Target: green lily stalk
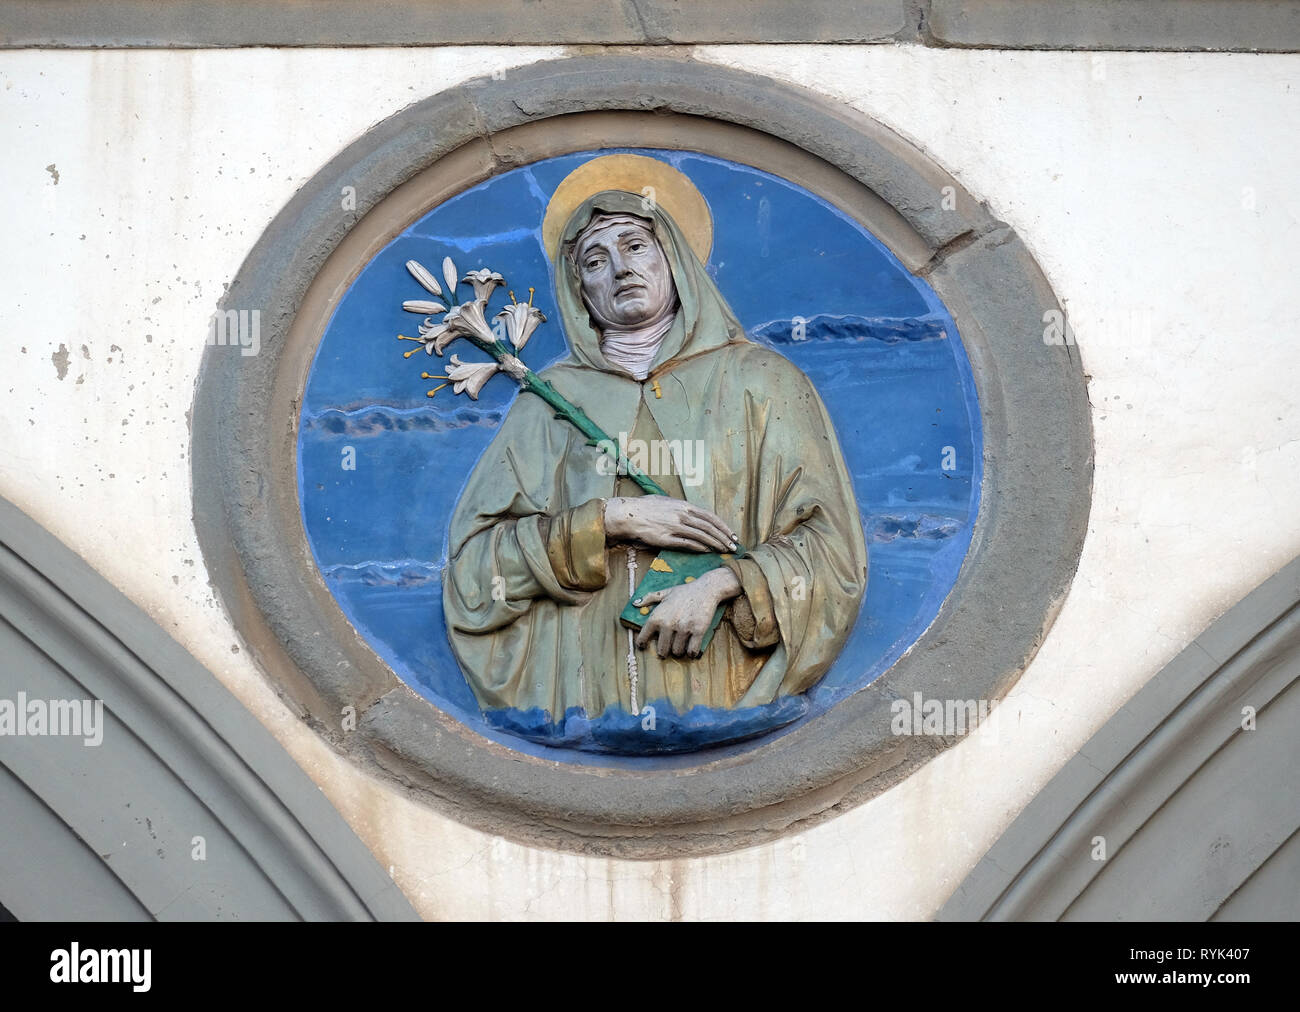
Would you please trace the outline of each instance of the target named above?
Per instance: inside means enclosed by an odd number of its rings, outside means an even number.
[[[474,400],[486,381],[499,370],[515,379],[522,390],[538,396],[554,409],[556,417],[567,421],[587,437],[587,442],[615,460],[619,474],[625,474],[648,494],[668,495],[658,483],[620,452],[615,441],[588,417],[584,410],[570,401],[515,356],[545,316],[531,305],[533,288],[527,304],[515,303],[499,314],[514,347],[508,346],[486,322],[485,310],[493,288],[504,283],[502,276],[486,269],[469,273],[460,283],[474,285],[477,299],[457,304],[452,281],[458,274],[449,256],[443,263],[443,274],[448,286],[444,289],[427,269],[412,260],[407,263],[408,272],[431,294],[444,295],[454,304],[439,324],[427,318],[419,338],[399,335],[399,339],[422,343],[429,354],[441,354],[447,345],[461,337],[495,359],[495,368],[488,363],[461,363],[454,355],[448,375],[421,374],[425,379],[443,379],[447,382],[427,393],[430,397],[447,385],[453,385],[453,393],[468,392]],[[412,301],[403,304],[408,311],[422,312],[440,304]],[[416,354],[414,348],[406,357]]]
[[[473,285],[475,297],[469,301],[457,302],[455,295],[457,271],[449,256],[442,263],[443,277],[447,284],[446,296],[453,304],[452,309],[423,300],[405,302],[402,307],[411,313],[444,312],[441,323],[428,316],[419,329],[420,337],[398,335],[399,339],[420,343],[428,355],[441,354],[454,340],[465,339],[492,358],[493,362],[465,363],[452,354],[446,375],[421,374],[423,379],[444,379],[444,383],[426,393],[430,398],[449,384],[454,394],[467,393],[474,400],[488,380],[500,371],[514,379],[522,391],[538,396],[554,410],[555,416],[571,424],[587,438],[587,443],[613,459],[619,475],[627,475],[647,494],[669,496],[668,492],[621,452],[616,442],[579,407],[560,394],[551,384],[525,365],[517,356],[545,317],[532,303],[534,289],[529,289],[528,303],[518,302],[510,291],[511,303],[496,316],[504,326],[495,327],[487,323],[486,309],[494,288],[506,284],[502,275],[485,268],[466,274],[459,283]],[[740,546],[726,556],[715,553],[696,553],[665,549],[657,555],[663,566],[651,565],[650,577],[656,577],[656,569],[689,579],[725,564],[726,559],[746,554]],[[432,273],[414,261],[407,261],[407,270],[431,295],[442,296],[444,291]],[[630,602],[622,617],[625,623],[641,624],[648,609],[636,609]],[[725,605],[720,605],[707,635],[705,645],[721,619]],[[637,595],[646,593],[645,582],[637,588]],[[417,353],[418,348],[404,353],[407,358]],[[504,329],[509,344],[499,336]]]

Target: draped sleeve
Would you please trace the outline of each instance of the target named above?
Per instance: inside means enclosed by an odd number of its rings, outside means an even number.
[[[602,498],[590,496],[574,502],[569,495],[566,470],[574,465],[570,437],[541,399],[520,395],[470,475],[451,519],[447,561],[443,574],[443,604],[449,638],[483,707],[518,705],[530,653],[556,653],[560,642],[554,605],[581,604],[608,582]]]
[[[751,346],[739,374],[745,377],[743,384],[727,384],[722,414],[736,418],[742,439],[733,441],[724,472],[744,481],[743,487],[719,489],[719,499],[735,498],[751,548],[746,556],[727,563],[741,583],[742,595],[731,607],[729,617],[739,640],[747,649],[775,651],[737,706],[744,706],[807,690],[825,674],[852,630],[866,587],[869,563],[857,503],[832,422],[812,383],[798,368],[778,354]]]

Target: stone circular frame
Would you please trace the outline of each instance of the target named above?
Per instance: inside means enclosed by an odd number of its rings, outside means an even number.
[[[1081,550],[1091,495],[1092,437],[1085,378],[1073,348],[1044,341],[1045,315],[1060,305],[1018,236],[921,152],[872,120],[811,92],[685,58],[595,55],[535,64],[439,93],[385,120],[327,164],[280,212],[246,259],[220,308],[261,310],[261,351],[252,357],[215,345],[205,352],[192,415],[195,524],[212,580],[251,652],[285,699],[342,753],[473,826],[529,843],[619,856],[656,857],[723,851],[753,844],[878,794],[957,739],[891,735],[891,703],[897,698],[999,699],[1029,663],[1064,598]],[[683,148],[721,155],[797,181],[862,223],[930,284],[956,319],[976,380],[984,430],[984,480],[973,540],[956,583],[932,625],[889,671],[808,724],[739,755],[649,772],[558,764],[497,745],[433,706],[401,682],[347,621],[315,566],[302,529],[295,477],[299,397],[330,308],[369,258],[412,218],[496,172],[567,151],[620,146]]]

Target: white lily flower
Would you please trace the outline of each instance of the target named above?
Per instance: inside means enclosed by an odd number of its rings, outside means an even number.
[[[405,266],[408,271],[422,287],[435,296],[441,296],[443,290],[430,271],[414,260],[408,260]]]
[[[467,392],[471,398],[476,400],[482,388],[489,379],[499,371],[499,366],[496,362],[474,363],[463,363],[454,354],[450,359],[450,365],[447,370],[447,377],[453,384],[453,393]]]
[[[502,275],[487,268],[483,268],[479,270],[468,272],[462,280],[470,282],[473,286],[476,299],[486,302],[491,296],[493,289],[497,286],[504,285],[505,281]]]
[[[425,351],[431,355],[435,353],[441,356],[447,345],[460,336],[444,323],[435,323],[429,318],[419,329],[420,338],[424,341]]]
[[[508,336],[515,350],[522,350],[534,331],[541,323],[546,322],[546,317],[539,309],[527,303],[515,303],[506,307],[497,315],[497,319],[504,319]]]
[[[449,293],[451,293],[454,300],[458,274],[455,264],[448,255],[443,261],[442,266],[443,277],[447,284]]]
[[[473,300],[453,307],[444,318],[444,323],[460,336],[472,337],[486,344],[493,344],[496,339],[485,318],[485,300]]]
[[[403,302],[402,306],[403,310],[421,315],[428,316],[432,314],[446,312],[446,306],[439,302],[423,300],[409,300]]]

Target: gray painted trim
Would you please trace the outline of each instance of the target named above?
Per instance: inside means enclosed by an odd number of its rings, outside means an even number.
[[[932,0],[927,24],[934,44],[942,46],[1019,49],[1292,52],[1300,50],[1300,5],[1292,0],[1072,0],[1068,3],[1039,0]]]
[[[1050,920],[1081,917],[1176,919],[1241,916],[1252,893],[1266,893],[1254,879],[1296,865],[1295,831],[1300,819],[1295,783],[1297,676],[1300,672],[1300,561],[1298,557],[1217,620],[1127,702],[1036,796],[956,890],[937,915],[940,920]],[[1122,876],[1109,875],[1124,852],[1197,776],[1201,777],[1183,811],[1179,834],[1212,853],[1220,843],[1204,819],[1186,820],[1227,804],[1226,793],[1263,789],[1263,805],[1233,827],[1232,849],[1245,860],[1211,883],[1189,859],[1174,870],[1181,887],[1162,897],[1152,897],[1151,860],[1128,862]],[[1249,787],[1203,774],[1228,758],[1250,764]],[[1259,907],[1256,916],[1283,910],[1296,917],[1297,899],[1293,879],[1286,898],[1271,897],[1272,908]],[[1242,705],[1256,708],[1258,729],[1242,731]],[[1105,836],[1108,856],[1104,862],[1091,859],[1092,839]],[[1166,849],[1158,859],[1167,865],[1172,855]]]
[[[1262,865],[1224,901],[1211,917],[1212,921],[1295,921],[1300,918],[1297,899],[1300,881],[1300,827],[1279,848],[1269,855]],[[1291,771],[1293,789],[1295,772]]]
[[[704,3],[646,0],[593,3],[586,0],[394,0],[379,4],[368,0],[204,0],[7,0],[0,32],[0,48],[213,48],[251,46],[320,47],[478,45],[648,45],[752,43],[914,43],[933,47],[1282,52],[1300,51],[1300,6],[1292,0],[1088,0],[1070,3],[1028,0],[721,0]]]
[[[613,44],[650,45],[709,42],[873,42],[890,40],[904,30],[909,5],[905,0],[815,0],[795,5],[785,0],[745,0],[733,3],[682,3],[675,0],[419,0],[298,0],[294,2],[227,0],[7,0],[0,36],[2,46],[117,47],[365,46]]]
[[[752,844],[875,795],[954,742],[890,734],[890,703],[915,691],[956,699],[993,699],[1005,692],[1032,658],[1064,597],[1081,549],[1091,495],[1092,433],[1084,376],[1073,348],[1043,343],[1043,313],[1060,305],[1020,239],[924,154],[877,123],[816,93],[677,56],[597,56],[541,63],[438,93],[385,120],[329,163],[294,196],[255,245],[223,300],[224,309],[262,309],[262,353],[247,358],[215,345],[205,352],[192,414],[195,524],[210,574],[236,626],[269,676],[339,750],[478,828],[538,844],[644,858],[722,851]],[[801,147],[888,203],[911,231],[909,248],[923,250],[919,267],[957,318],[978,385],[985,435],[985,483],[975,538],[958,583],[932,627],[888,674],[804,727],[726,760],[697,755],[698,766],[643,772],[556,764],[495,745],[414,695],[351,628],[316,570],[301,527],[295,476],[297,403],[319,332],[307,333],[299,311],[312,284],[357,221],[397,188],[444,159],[462,166],[467,182],[528,160],[527,153],[497,139],[517,127],[590,111],[659,111],[744,126]],[[338,715],[350,705],[363,715],[357,732],[342,734]],[[356,215],[339,213],[339,193],[355,186]],[[943,210],[944,187],[952,187],[956,209]]]
[[[416,919],[413,909],[323,795],[276,741],[208,671],[85,562],[9,502],[0,499],[0,638],[7,662],[0,668],[0,695],[7,699],[102,699],[106,725],[102,744],[88,748],[78,737],[0,738],[0,791],[7,829],[0,837],[0,899],[19,919]],[[190,860],[193,835],[205,836],[207,861]]]
[[[0,764],[0,811],[4,812],[5,834],[0,849],[0,903],[23,920],[74,921],[152,921],[150,912],[112,870],[101,855],[36,794],[5,767]]]

